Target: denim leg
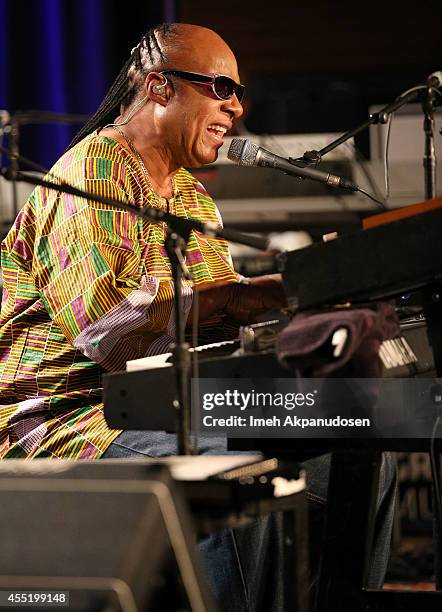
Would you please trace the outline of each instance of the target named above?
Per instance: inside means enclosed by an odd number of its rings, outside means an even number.
[[[235,529],[228,529],[213,534],[201,541],[199,545],[209,582],[220,612],[281,612],[283,608],[283,570],[282,561],[283,549],[281,516],[278,512],[258,518],[246,526]]]
[[[146,457],[156,458],[169,456],[177,454],[176,434],[162,431],[134,431],[124,431],[116,438],[102,456],[102,458],[111,458]],[[199,437],[199,454],[223,455],[230,454],[227,450],[227,440],[224,436],[206,434]],[[250,452],[246,454],[260,454],[258,453]]]

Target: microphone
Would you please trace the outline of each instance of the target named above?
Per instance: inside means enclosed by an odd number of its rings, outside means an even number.
[[[427,80],[427,83],[428,87],[441,88],[442,86],[442,71],[436,71],[430,75],[429,76]]]
[[[270,152],[246,139],[234,138],[231,143],[228,153],[228,159],[240,165],[268,167],[279,169],[286,174],[296,176],[302,178],[307,178],[325,183],[333,187],[339,187],[353,191],[358,191],[359,187],[350,181],[341,177],[325,172],[306,167],[301,167],[294,165],[291,161]]]

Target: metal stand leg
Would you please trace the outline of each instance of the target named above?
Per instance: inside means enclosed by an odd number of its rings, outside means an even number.
[[[436,372],[438,377],[442,377],[442,283],[435,283],[424,290],[424,310],[426,318],[428,339],[433,351]],[[440,523],[440,517],[442,512],[442,508],[436,508],[436,498],[433,495],[434,503],[434,531],[435,553],[435,575],[436,589],[442,591],[442,527]],[[432,475],[439,483],[439,490],[441,490],[441,463],[440,459],[441,451],[441,445],[438,439],[435,444],[436,474]]]
[[[435,576],[435,585],[437,591],[442,591],[442,527],[440,523],[440,517],[442,512],[442,508],[437,508],[436,505],[437,501],[434,492],[434,482],[433,484],[433,505],[434,519],[433,523],[434,541],[434,554]],[[439,485],[439,490],[442,490],[441,463],[441,444],[439,440],[437,440],[434,447],[435,451],[436,474],[433,474],[433,478],[437,478]]]

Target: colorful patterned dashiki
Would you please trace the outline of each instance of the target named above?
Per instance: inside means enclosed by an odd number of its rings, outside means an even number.
[[[84,199],[39,187],[34,190],[2,245],[2,267],[4,282],[0,327],[0,458],[36,457],[99,458],[121,431],[107,428],[103,413],[101,376],[103,372],[125,369],[126,360],[167,351],[174,335],[173,296],[170,265],[164,246],[165,224],[153,224],[132,214]],[[138,160],[120,143],[94,132],[64,154],[51,170],[52,174],[85,191],[114,198],[140,208],[146,205],[159,206],[150,189]],[[187,264],[196,282],[237,281],[226,241],[191,232],[186,256]],[[222,223],[217,208],[200,183],[182,168],[176,175],[178,194],[172,214]],[[193,291],[188,283],[183,289],[186,312],[190,309]],[[155,410],[155,394],[153,389],[151,400]]]

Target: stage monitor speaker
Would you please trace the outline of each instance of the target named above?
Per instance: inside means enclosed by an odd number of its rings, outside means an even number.
[[[143,461],[102,460],[95,462],[72,462],[40,459],[33,462],[11,460],[0,463],[0,592],[4,598],[8,592],[65,592],[64,602],[56,601],[58,608],[64,603],[69,611],[144,612],[148,610],[214,610],[214,605],[204,581],[195,546],[196,538],[186,507],[166,467],[146,465]],[[52,609],[55,605],[42,606],[41,602],[33,608],[27,604],[28,609]],[[172,580],[162,590],[166,578]],[[166,595],[171,601],[164,607]],[[172,590],[178,603],[173,603]]]

